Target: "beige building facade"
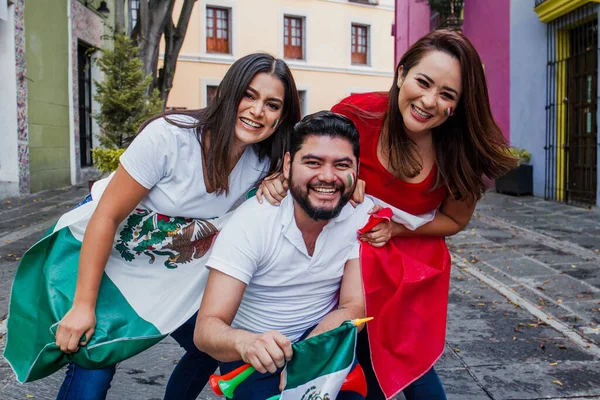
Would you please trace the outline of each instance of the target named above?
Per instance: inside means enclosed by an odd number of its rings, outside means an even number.
[[[184,43],[179,56],[174,82],[168,101],[168,107],[192,109],[206,107],[212,93],[231,64],[237,59],[252,52],[263,51],[285,60],[291,68],[301,95],[303,114],[329,108],[343,98],[353,93],[372,91],[387,91],[392,83],[394,66],[394,38],[391,33],[394,20],[394,0],[199,0],[195,4]]]

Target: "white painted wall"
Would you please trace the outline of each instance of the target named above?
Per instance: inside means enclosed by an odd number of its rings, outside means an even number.
[[[0,126],[2,138],[2,145],[0,147],[0,197],[6,197],[18,195],[18,175],[17,128],[17,102],[15,56],[14,5],[10,5],[6,16],[6,20],[0,19],[0,78],[0,113]]]
[[[544,197],[545,172],[546,112],[545,113],[546,97],[547,27],[545,23],[540,22],[533,8],[532,2],[520,0],[511,0],[510,19],[510,138],[512,146],[524,148],[532,154],[531,164],[533,165],[534,181],[534,195]]]

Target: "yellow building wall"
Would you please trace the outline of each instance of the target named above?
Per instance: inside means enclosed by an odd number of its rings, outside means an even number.
[[[394,44],[391,29],[394,18],[394,0],[381,0],[377,6],[350,3],[344,0],[199,0],[194,7],[183,46],[179,58],[173,86],[168,101],[168,107],[200,108],[206,106],[206,85],[217,85],[231,64],[237,59],[252,52],[265,51],[279,58],[283,58],[283,15],[303,16],[305,25],[305,60],[286,60],[294,75],[298,89],[306,91],[305,112],[313,112],[328,108],[351,93],[369,91],[388,91],[392,83],[394,64]],[[231,35],[231,54],[226,55],[205,52],[205,12],[207,5],[230,8]],[[369,65],[357,66],[351,64],[351,37],[350,32],[352,22],[369,26]],[[178,0],[176,7],[182,3]]]

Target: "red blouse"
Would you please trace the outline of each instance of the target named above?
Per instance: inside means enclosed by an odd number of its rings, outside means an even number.
[[[428,176],[420,183],[408,183],[394,176],[382,165],[377,156],[377,146],[387,105],[387,93],[366,93],[352,95],[344,99],[339,103],[332,107],[332,111],[344,115],[353,121],[360,134],[360,155],[359,178],[366,182],[366,193],[378,198],[395,207],[414,215],[423,214],[437,208],[447,196],[447,189],[444,185],[432,190],[435,184],[437,172],[437,164],[435,164]]]

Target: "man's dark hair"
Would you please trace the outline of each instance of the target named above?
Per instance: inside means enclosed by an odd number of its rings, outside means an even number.
[[[345,139],[352,144],[354,155],[358,162],[360,150],[359,134],[353,122],[345,116],[329,111],[320,111],[306,116],[294,126],[291,139],[289,153],[293,161],[295,154],[302,146],[308,136],[328,136],[332,138],[341,138]]]

